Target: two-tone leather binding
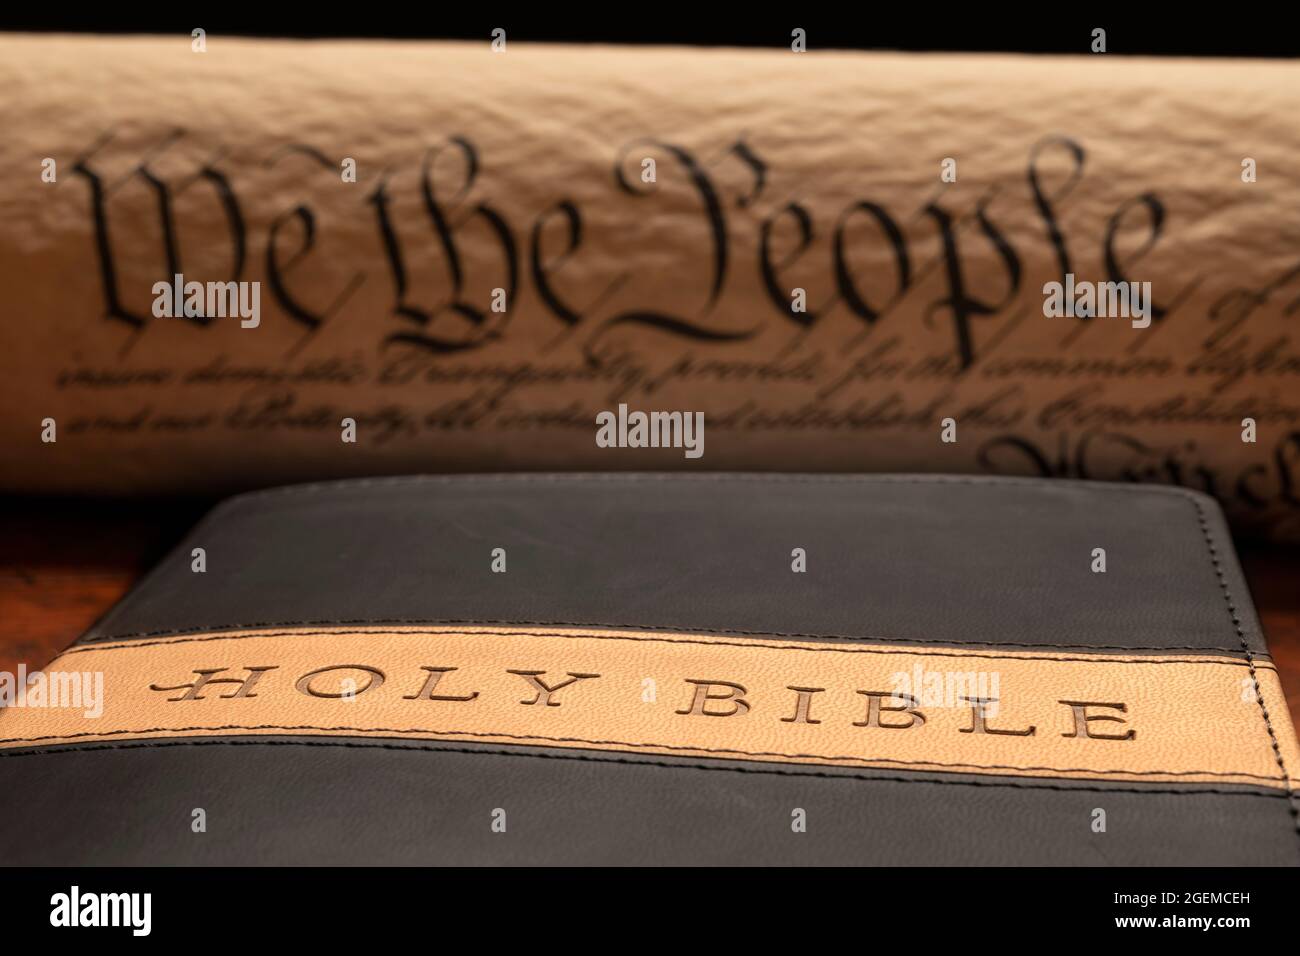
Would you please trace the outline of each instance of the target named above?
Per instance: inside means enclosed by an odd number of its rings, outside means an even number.
[[[25,863],[447,863],[1296,864],[1298,749],[1284,699],[1216,504],[1186,489],[1003,478],[763,475],[524,475],[376,479],[291,487],[237,497],[220,506],[130,595],[40,677],[44,700],[0,710],[0,858]],[[100,689],[98,706],[52,706],[75,679]]]

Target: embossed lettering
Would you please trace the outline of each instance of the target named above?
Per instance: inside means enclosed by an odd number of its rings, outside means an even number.
[[[310,696],[321,698],[352,698],[382,685],[386,676],[378,669],[364,665],[353,664],[351,665],[334,665],[318,669],[302,676],[295,684],[297,690]],[[312,686],[312,679],[324,673],[338,670],[358,670],[367,672],[369,676],[367,682],[364,686],[351,690],[346,690],[335,693],[315,690]]]
[[[814,724],[818,724],[822,721],[810,718],[811,694],[824,692],[825,688],[811,688],[788,685],[787,689],[795,691],[797,695],[795,707],[795,712],[792,717],[781,718],[782,722]]]
[[[857,693],[867,697],[867,713],[864,721],[854,722],[853,726],[864,727],[874,727],[888,729],[904,729],[924,724],[926,719],[923,713],[915,709],[920,702],[912,696],[891,691],[872,691],[858,690]],[[909,715],[906,722],[884,722],[881,718],[881,712],[890,712],[905,713]],[[881,701],[885,699],[903,702],[898,706],[887,706]]]
[[[520,704],[529,705],[560,706],[560,702],[552,699],[552,695],[558,691],[581,680],[598,678],[600,674],[568,672],[569,679],[553,685],[548,685],[540,678],[547,672],[543,670],[518,670],[508,669],[507,672],[524,677],[536,692],[536,696],[531,700],[521,700]]]
[[[431,700],[454,701],[468,701],[473,700],[479,696],[479,691],[474,691],[465,696],[445,695],[435,695],[434,692],[445,674],[459,669],[454,667],[446,667],[438,668],[425,666],[421,669],[428,672],[424,684],[420,691],[413,695],[404,695],[403,700]]]
[[[697,715],[723,717],[747,714],[751,706],[744,696],[748,691],[743,685],[725,681],[686,679],[687,683],[696,685],[691,703],[687,709],[675,711],[681,715]],[[727,710],[709,710],[708,701],[723,701],[732,703],[732,707]],[[712,688],[726,688],[724,693],[714,693]]]
[[[992,728],[987,725],[985,706],[996,701],[992,698],[961,697],[961,699],[972,704],[972,727],[960,728],[961,733],[1019,736],[1033,736],[1037,730],[1033,724],[1023,730],[1009,730]]]
[[[1123,713],[1128,713],[1125,703],[1110,703],[1061,700],[1058,702],[1071,708],[1073,717],[1073,730],[1062,734],[1063,737],[1070,738],[1080,737],[1092,739],[1121,740],[1135,740],[1136,732],[1133,728],[1122,734],[1108,734],[1091,732],[1089,726],[1091,721],[1107,721],[1125,723],[1125,719],[1114,715],[1102,714],[1087,714],[1087,707],[1099,707],[1117,709]]]
[[[238,690],[230,694],[218,695],[222,699],[251,698],[257,696],[254,689],[264,673],[277,668],[276,666],[244,667],[248,673],[247,677],[239,678],[228,677],[220,678],[212,676],[224,672],[228,668],[218,668],[192,671],[199,676],[197,680],[189,684],[181,684],[167,687],[151,684],[150,689],[156,691],[168,691],[188,689],[184,695],[174,698],[168,698],[169,701],[192,700],[203,700],[202,691],[210,685],[217,684],[235,684],[240,685]]]

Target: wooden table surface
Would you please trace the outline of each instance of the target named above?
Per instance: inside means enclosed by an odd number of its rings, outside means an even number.
[[[13,673],[21,661],[30,669],[46,664],[112,606],[211,507],[211,502],[191,500],[128,502],[45,499],[9,499],[0,504],[0,670]],[[1253,545],[1238,550],[1296,726],[1300,726],[1300,550]]]

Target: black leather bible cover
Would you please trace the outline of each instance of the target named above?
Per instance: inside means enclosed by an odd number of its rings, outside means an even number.
[[[1297,747],[1281,690],[1216,504],[1181,488],[999,478],[765,475],[518,475],[376,479],[301,486],[242,495],[217,507],[126,599],[0,710],[0,859],[17,864],[393,864],[1294,864],[1300,861],[1296,808]]]

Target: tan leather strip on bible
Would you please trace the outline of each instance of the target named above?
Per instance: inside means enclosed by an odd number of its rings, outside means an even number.
[[[45,694],[0,711],[0,747],[11,748],[153,738],[309,735],[424,739],[863,768],[1145,782],[1246,784],[1288,788],[1278,765],[1300,766],[1275,670],[1270,663],[1177,652],[1135,655],[927,648],[891,643],[814,643],[677,633],[500,627],[284,628],[75,646],[56,660],[38,681]],[[79,681],[85,706],[48,706]],[[1282,753],[1275,752],[1255,694],[1260,694],[1273,723]]]

